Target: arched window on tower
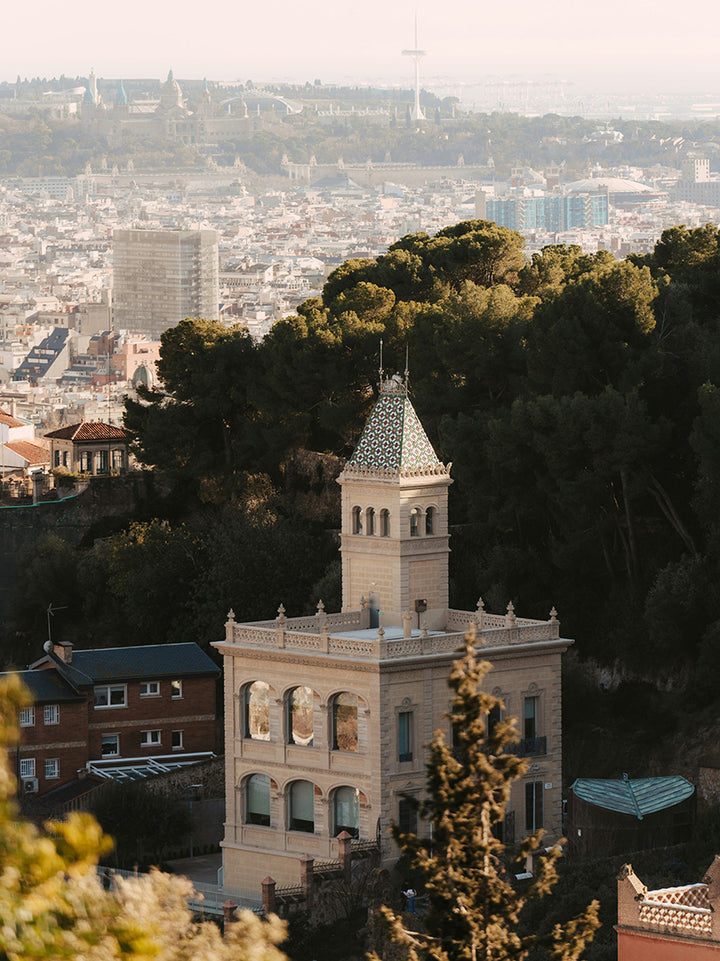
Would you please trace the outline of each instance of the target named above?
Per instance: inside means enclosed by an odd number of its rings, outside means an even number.
[[[332,703],[332,746],[333,750],[358,752],[358,699],[356,695],[346,692],[342,692],[334,696]]]
[[[383,509],[380,513],[380,536],[385,537],[390,537],[390,515],[388,509]]]
[[[268,776],[263,774],[253,774],[245,780],[245,823],[266,826],[270,826],[270,780]]]
[[[286,701],[287,715],[287,743],[296,745],[313,747],[313,691],[310,687],[298,686],[288,693]]]
[[[370,507],[366,511],[366,515],[365,517],[366,523],[366,527],[365,534],[372,537],[375,533],[375,512],[374,508]]]
[[[355,506],[352,511],[352,534],[362,534],[362,514],[360,506]]]
[[[347,786],[338,787],[333,793],[332,811],[333,836],[336,837],[345,830],[354,838],[359,837],[359,799],[357,789]]]
[[[433,535],[435,532],[435,514],[436,512],[434,507],[431,506],[427,508],[425,515],[425,535]]]
[[[412,537],[416,537],[420,535],[420,520],[421,510],[416,507],[411,509],[410,514],[410,534]]]
[[[300,831],[313,834],[315,828],[314,813],[314,786],[310,781],[300,780],[292,783],[289,789],[289,806],[288,828],[292,831]]]
[[[269,719],[270,697],[270,687],[265,681],[256,681],[244,687],[244,737],[259,740],[270,740]]]

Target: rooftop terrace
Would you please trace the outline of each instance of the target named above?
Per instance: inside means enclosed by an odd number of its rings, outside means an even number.
[[[403,625],[387,625],[370,628],[370,608],[365,602],[359,610],[328,614],[320,601],[316,615],[287,618],[282,604],[274,620],[238,623],[232,610],[228,614],[225,642],[242,647],[310,651],[348,657],[382,660],[455,652],[462,644],[466,633],[473,630],[483,639],[487,649],[559,639],[559,622],[554,608],[547,621],[516,617],[511,602],[505,614],[496,615],[485,612],[483,602],[479,601],[476,611],[446,610],[441,628],[429,629],[425,624],[414,628],[411,623],[417,615],[407,612]]]

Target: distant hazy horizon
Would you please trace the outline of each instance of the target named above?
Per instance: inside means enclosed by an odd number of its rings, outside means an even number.
[[[420,72],[429,87],[439,80],[476,83],[490,76],[538,79],[550,77],[605,91],[625,89],[634,93],[703,91],[720,98],[720,69],[717,58],[717,39],[720,34],[720,3],[702,0],[686,6],[667,0],[605,0],[599,7],[572,0],[516,0],[511,4],[480,4],[472,0],[392,4],[374,0],[351,6],[322,0],[244,4],[208,0],[203,5],[182,0],[127,0],[106,6],[82,0],[68,7],[53,0],[38,0],[33,4],[14,3],[4,12],[5,40],[0,80],[12,81],[20,77],[86,76],[92,67],[100,78],[164,77],[171,67],[177,77],[207,77],[214,80],[243,80],[372,84],[412,84],[414,67],[400,51],[414,46],[414,16],[418,17],[418,46],[427,50]]]

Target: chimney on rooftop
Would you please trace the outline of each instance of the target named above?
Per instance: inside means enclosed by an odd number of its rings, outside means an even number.
[[[72,642],[66,641],[62,641],[60,642],[53,642],[53,652],[60,660],[67,664],[72,664],[73,645]]]

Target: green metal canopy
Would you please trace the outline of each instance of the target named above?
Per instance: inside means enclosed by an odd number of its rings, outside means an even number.
[[[646,816],[674,806],[692,796],[695,789],[692,783],[680,775],[675,776],[632,779],[625,777],[618,779],[593,779],[579,778],[571,785],[571,789],[577,798],[607,810],[630,815],[642,820]]]

